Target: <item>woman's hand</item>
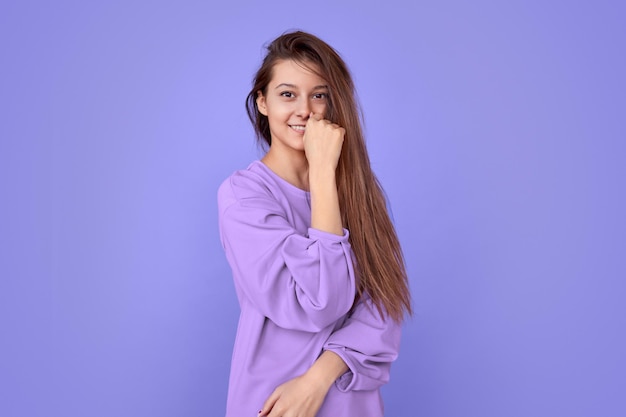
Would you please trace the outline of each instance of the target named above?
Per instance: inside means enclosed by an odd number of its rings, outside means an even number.
[[[315,417],[324,400],[329,388],[324,384],[307,377],[307,373],[288,381],[282,385],[278,386],[266,401],[258,417]]]
[[[336,379],[348,371],[348,367],[341,357],[331,351],[324,351],[306,373],[287,382],[277,387],[267,400],[259,414],[259,417],[314,417],[321,406],[330,388]]]
[[[345,129],[336,124],[324,119],[319,115],[311,114],[306,124],[304,138],[303,136],[305,154],[309,165],[309,169],[336,169],[340,156],[345,134]]]

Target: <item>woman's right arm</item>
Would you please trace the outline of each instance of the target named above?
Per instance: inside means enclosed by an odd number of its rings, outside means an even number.
[[[218,192],[220,237],[232,270],[238,294],[242,303],[248,302],[262,314],[283,328],[316,332],[332,324],[348,312],[353,303],[355,292],[355,278],[352,262],[352,254],[346,230],[340,235],[312,228],[304,235],[295,230],[287,220],[282,207],[252,175],[227,179]]]
[[[343,230],[336,181],[336,169],[340,156],[346,129],[321,118],[319,115],[312,114],[307,121],[305,134],[303,139],[309,172],[309,185],[311,196],[311,227],[342,236]]]

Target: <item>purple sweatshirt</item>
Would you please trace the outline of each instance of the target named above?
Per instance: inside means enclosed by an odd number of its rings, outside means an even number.
[[[310,228],[310,194],[283,180],[260,161],[255,161],[245,170],[237,171],[220,186],[218,193],[220,236],[232,272],[241,311],[232,358],[226,417],[255,417],[265,401],[277,386],[305,372],[325,349],[340,355],[350,369],[334,383],[317,415],[321,417],[376,417],[384,415],[379,387],[388,381],[391,363],[397,356],[400,340],[400,325],[391,319],[382,320],[367,296],[363,297],[352,311],[356,282],[347,230],[340,236]]]

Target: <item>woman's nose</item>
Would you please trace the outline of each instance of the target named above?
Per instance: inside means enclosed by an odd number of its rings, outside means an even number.
[[[297,111],[297,115],[303,117],[308,117],[311,112],[311,109],[310,104],[308,98],[301,98],[298,103]]]

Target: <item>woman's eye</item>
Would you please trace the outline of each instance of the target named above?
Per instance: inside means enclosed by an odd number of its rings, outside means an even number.
[[[316,99],[326,99],[327,97],[327,93],[318,93],[313,96]]]
[[[281,92],[281,94],[280,95],[284,97],[290,98],[294,97],[294,94],[292,92],[286,91],[285,92]]]

